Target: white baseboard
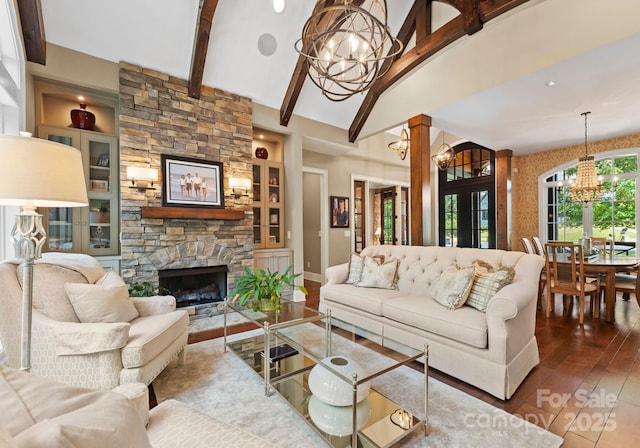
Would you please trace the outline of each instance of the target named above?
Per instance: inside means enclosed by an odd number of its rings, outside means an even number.
[[[297,302],[305,302],[306,300],[306,296],[303,292],[298,289],[297,289],[293,291],[293,294],[292,301]]]
[[[305,279],[320,283],[322,282],[321,274],[315,273],[313,273],[305,271],[304,273],[304,277]]]

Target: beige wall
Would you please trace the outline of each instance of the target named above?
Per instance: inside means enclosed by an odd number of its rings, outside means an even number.
[[[512,168],[517,172],[512,173],[513,232],[511,242],[511,250],[522,250],[520,239],[524,237],[530,237],[539,235],[539,227],[538,178],[542,174],[554,168],[571,161],[575,161],[584,154],[584,144],[521,156],[513,158]],[[592,154],[619,149],[634,148],[640,147],[640,133],[628,136],[588,143],[589,154]]]
[[[304,172],[303,177],[303,235],[304,243],[303,247],[304,259],[304,269],[305,273],[309,273],[321,275],[321,238],[319,234],[321,231],[321,207],[326,206],[319,201],[321,197],[321,180],[318,174]]]
[[[362,177],[375,178],[406,183],[410,182],[408,169],[402,166],[392,165],[359,157],[342,156],[337,158],[305,150],[303,157],[305,166],[328,170],[328,196],[342,196],[351,197],[351,175]],[[350,234],[343,228],[329,229],[329,253],[328,266],[334,265],[346,262],[353,249]],[[398,158],[393,152],[387,150],[389,159]]]

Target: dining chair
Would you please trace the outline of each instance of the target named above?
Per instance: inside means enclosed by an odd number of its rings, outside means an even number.
[[[541,272],[538,289],[537,307],[540,312],[542,309],[542,299],[544,294],[544,290],[546,286],[546,268],[543,268]],[[545,256],[544,247],[539,237],[535,236],[531,240],[533,244],[534,253],[544,258]],[[525,244],[523,241],[523,245]]]
[[[638,278],[638,273],[637,271],[633,273],[620,273],[616,274],[615,279],[615,287],[616,293],[622,292],[622,298],[626,301],[630,300],[631,294],[634,294],[639,306],[640,306],[640,282]]]
[[[528,238],[522,237],[521,240],[524,249],[526,253],[531,254],[536,254],[536,252],[531,242]]]
[[[532,239],[533,245],[536,251],[540,256],[544,257],[545,255],[544,246],[541,241],[539,237],[535,236]]]
[[[601,252],[607,255],[612,256],[614,252],[614,247],[613,240],[609,238],[601,237],[591,237],[592,244],[592,248],[596,248]]]
[[[573,296],[579,298],[579,324],[583,326],[584,318],[585,296],[590,296],[592,300],[592,312],[595,316],[599,310],[599,297],[600,291],[598,278],[594,283],[587,283],[584,272],[583,254],[581,245],[563,241],[545,243],[545,265],[547,273],[547,287],[548,295],[546,309],[546,318],[550,317],[551,309],[555,307],[555,294],[561,294],[565,296]]]

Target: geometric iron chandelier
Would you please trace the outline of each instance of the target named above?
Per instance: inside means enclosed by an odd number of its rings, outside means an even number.
[[[301,38],[295,44],[296,51],[305,57],[309,76],[314,83],[321,89],[324,96],[333,101],[343,101],[355,94],[367,90],[375,80],[384,75],[390,66],[383,71],[382,66],[386,60],[395,56],[403,50],[403,44],[391,35],[387,22],[387,0],[318,0],[311,16],[304,25]]]
[[[401,160],[405,160],[406,156],[409,151],[410,147],[410,142],[408,134],[405,128],[403,126],[400,136],[399,140],[392,142],[388,144],[388,148],[393,150],[397,152]]]
[[[431,157],[432,160],[439,170],[443,171],[447,169],[455,157],[455,153],[453,149],[449,144],[445,143],[444,137],[444,132],[442,130],[443,142],[439,149],[437,153]]]
[[[583,112],[585,123],[585,155],[579,158],[576,178],[569,187],[569,197],[574,202],[589,202],[600,201],[604,193],[604,189],[601,182],[596,175],[595,161],[594,157],[588,155],[587,138],[587,117],[591,112]]]

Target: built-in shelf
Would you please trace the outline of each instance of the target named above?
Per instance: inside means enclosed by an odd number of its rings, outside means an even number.
[[[229,220],[241,220],[245,218],[245,213],[243,210],[221,209],[193,208],[189,207],[143,207],[141,212],[142,218],[161,218],[184,219],[206,219]]]

